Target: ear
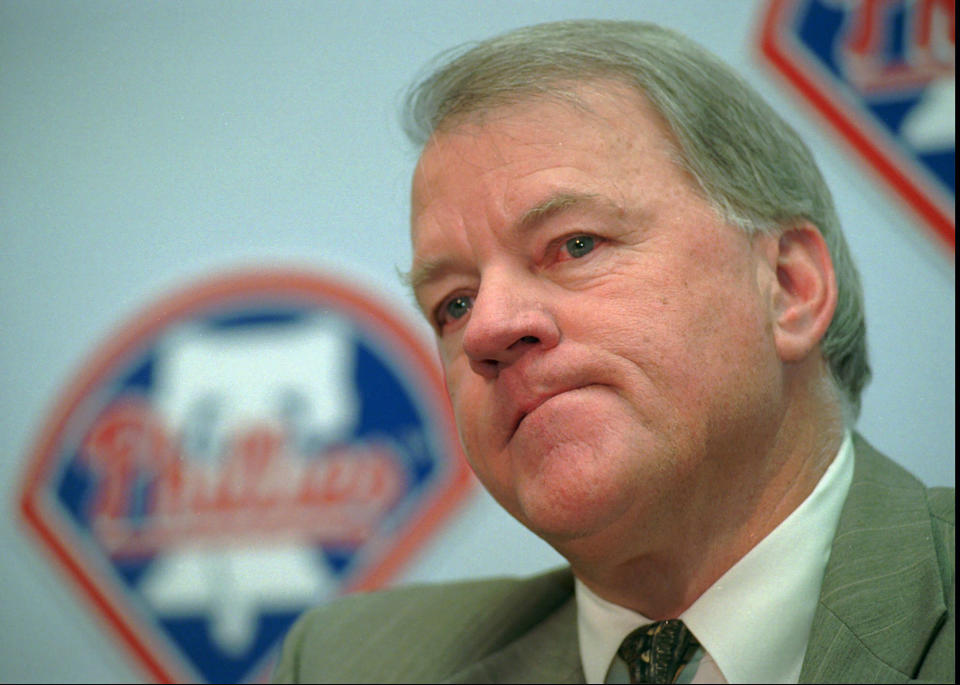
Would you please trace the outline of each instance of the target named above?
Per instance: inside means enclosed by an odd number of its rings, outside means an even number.
[[[832,320],[837,304],[837,285],[831,257],[823,235],[811,224],[805,223],[787,230],[780,236],[775,252],[776,285],[773,300],[774,339],[781,359],[785,362],[795,362],[803,359],[816,349]]]

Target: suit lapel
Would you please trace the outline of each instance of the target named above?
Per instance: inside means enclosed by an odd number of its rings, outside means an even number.
[[[576,617],[576,603],[572,594],[570,598],[548,617],[521,637],[476,663],[459,672],[445,682],[456,683],[584,683],[578,643]]]
[[[855,436],[855,470],[851,489],[843,509],[824,578],[800,682],[904,682],[913,675],[930,640],[946,618],[946,606],[924,486],[910,474],[874,450],[860,436]]]

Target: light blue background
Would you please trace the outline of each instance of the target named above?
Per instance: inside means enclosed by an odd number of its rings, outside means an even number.
[[[953,257],[930,239],[916,219],[755,55],[759,5],[751,1],[507,2],[414,1],[318,2],[125,2],[0,1],[0,484],[0,681],[129,682],[145,675],[19,524],[15,508],[24,459],[52,404],[89,354],[120,325],[154,299],[196,278],[244,265],[293,264],[327,269],[375,290],[430,341],[394,271],[409,265],[407,183],[416,153],[403,138],[397,116],[401,93],[427,60],[443,49],[527,23],[583,16],[647,19],[678,28],[723,57],[759,88],[811,144],[832,188],[865,284],[874,381],[866,393],[860,430],[877,445],[932,484],[953,484],[955,445],[955,275]],[[514,523],[479,489],[397,580],[404,582],[535,571],[561,561],[552,550]]]

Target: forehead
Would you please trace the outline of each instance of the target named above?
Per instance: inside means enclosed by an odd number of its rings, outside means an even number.
[[[562,99],[537,98],[460,117],[438,129],[426,145],[413,176],[411,210],[414,239],[423,220],[432,214],[490,212],[495,209],[515,217],[548,198],[529,197],[541,190],[548,194],[550,184],[616,185],[617,179],[634,173],[639,166],[674,165],[676,147],[663,119],[637,90],[616,82],[601,82],[580,86],[576,93],[566,92]],[[499,202],[501,206],[493,207],[491,201]]]

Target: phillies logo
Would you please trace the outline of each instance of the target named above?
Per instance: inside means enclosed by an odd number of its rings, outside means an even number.
[[[761,41],[762,54],[888,184],[905,201],[952,253],[955,241],[955,0],[773,0],[764,19]]]
[[[469,482],[452,425],[439,375],[431,356],[405,326],[376,302],[344,284],[302,272],[274,271],[238,274],[195,285],[153,307],[119,333],[99,351],[57,405],[29,461],[20,507],[27,523],[152,677],[164,681],[240,682],[267,678],[280,640],[297,616],[309,607],[348,591],[377,588],[390,578],[461,499]]]

